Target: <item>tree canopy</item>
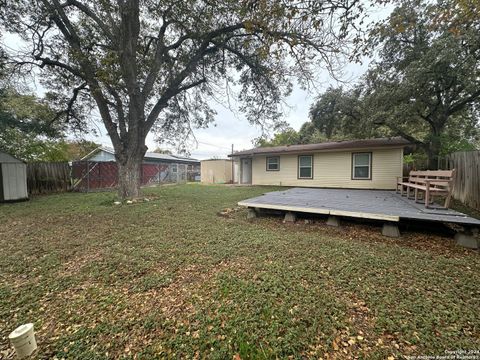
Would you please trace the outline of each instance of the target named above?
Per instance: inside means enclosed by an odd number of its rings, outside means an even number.
[[[10,88],[1,88],[0,93],[0,149],[18,158],[28,162],[37,161],[68,161],[77,160],[99,146],[93,142],[84,140],[66,140],[63,125],[52,122],[56,114],[43,99],[39,99],[33,95],[23,95]]]
[[[465,2],[440,1],[436,4],[418,0],[405,0],[400,3],[386,20],[376,25],[371,33],[369,49],[378,49],[379,59],[371,65],[363,78],[349,92],[339,88],[330,88],[317,99],[310,111],[312,125],[327,137],[354,137],[401,136],[417,144],[427,153],[430,168],[438,167],[438,156],[453,150],[471,148],[479,140],[480,58],[480,18],[470,17],[468,11],[464,10],[465,17],[452,13],[451,9],[465,9]]]
[[[270,147],[284,145],[288,145],[295,144],[299,143],[299,134],[291,127],[287,126],[277,130],[274,135],[272,139],[260,138],[255,142],[255,145],[261,147]]]
[[[447,132],[449,128],[454,126],[465,135],[477,119],[469,114],[473,113],[480,97],[480,35],[478,26],[456,26],[452,28],[450,23],[439,23],[438,17],[444,15],[442,8],[420,1],[404,1],[394,11],[385,23],[378,26],[372,35],[372,40],[380,46],[380,60],[369,72],[366,77],[365,93],[369,109],[376,109],[371,113],[370,120],[377,126],[385,126],[395,133],[422,146],[428,154],[430,167],[436,167],[442,146],[442,138]]]
[[[155,1],[100,1],[16,0],[0,10],[0,17],[6,30],[18,34],[31,46],[28,53],[10,54],[16,69],[38,67],[45,85],[55,96],[51,97],[58,106],[58,115],[71,124],[83,125],[89,110],[95,108],[102,120],[114,147],[119,167],[121,196],[137,196],[139,188],[139,165],[146,150],[145,137],[152,130],[157,131],[162,139],[170,139],[187,134],[195,127],[205,127],[212,121],[215,114],[207,102],[219,94],[228,95],[238,88],[237,96],[249,121],[264,125],[279,118],[281,99],[290,92],[292,78],[305,84],[314,77],[320,66],[333,70],[339,57],[350,50],[348,45],[363,10],[359,0],[296,1],[291,0]]]

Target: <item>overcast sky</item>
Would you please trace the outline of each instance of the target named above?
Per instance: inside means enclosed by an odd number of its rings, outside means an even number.
[[[196,140],[189,149],[191,156],[198,159],[205,159],[215,157],[224,157],[231,152],[232,143],[236,151],[253,147],[253,140],[261,135],[261,129],[248,123],[244,116],[240,113],[232,111],[216,103],[211,103],[212,107],[217,111],[214,123],[207,129],[198,129],[193,132]],[[309,108],[317,95],[327,89],[330,85],[335,86],[340,85],[325,72],[319,74],[322,82],[318,88],[313,91],[306,91],[295,85],[291,94],[286,100],[284,120],[297,131],[303,123],[308,120],[308,114]],[[368,66],[369,59],[365,59],[364,64],[346,64],[343,70],[342,80],[352,83],[361,76]],[[85,138],[106,146],[112,146],[105,129],[99,119],[93,119],[98,135],[86,134]],[[369,15],[372,20],[377,20],[387,16],[390,10],[382,7],[370,11]],[[12,48],[17,48],[20,40],[7,34],[4,38],[5,45]],[[150,152],[158,146],[152,133],[147,138],[147,145]],[[40,95],[43,91],[41,87],[33,87]],[[169,148],[163,144],[162,148]]]

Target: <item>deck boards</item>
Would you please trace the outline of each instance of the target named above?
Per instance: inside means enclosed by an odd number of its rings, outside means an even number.
[[[462,213],[449,209],[426,209],[422,204],[418,204],[401,196],[393,191],[338,189],[304,188],[293,188],[291,189],[267,193],[261,196],[245,200],[237,203],[241,206],[299,212],[333,215],[340,216],[372,219],[398,222],[402,219],[410,219],[453,223],[480,226],[480,220],[468,216]]]

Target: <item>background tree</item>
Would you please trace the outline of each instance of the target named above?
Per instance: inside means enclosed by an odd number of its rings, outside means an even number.
[[[276,131],[271,139],[260,138],[256,142],[255,146],[264,147],[271,147],[275,146],[288,145],[297,144],[299,141],[299,136],[296,130],[288,126],[289,127],[284,127]]]
[[[67,104],[61,112],[67,122],[81,126],[89,109],[96,108],[112,142],[119,167],[119,196],[134,197],[139,195],[140,163],[146,151],[145,138],[152,129],[160,133],[164,139],[186,134],[194,127],[205,127],[213,120],[214,112],[207,103],[213,95],[231,88],[240,87],[238,98],[242,104],[241,109],[252,123],[266,124],[279,118],[279,102],[291,89],[290,79],[297,78],[303,84],[313,78],[320,65],[333,69],[339,56],[349,49],[347,43],[362,10],[359,0],[296,1],[290,0],[234,0],[212,1],[190,0],[139,1],[135,0],[102,1],[16,0],[0,10],[0,16],[6,30],[17,34],[33,47],[28,54],[17,54],[16,64],[29,67],[39,66],[45,86],[55,93],[56,105]]]
[[[383,135],[382,130],[371,126],[365,126],[364,122],[366,115],[365,104],[361,96],[363,86],[361,83],[348,92],[341,87],[336,88],[330,87],[323,93],[317,97],[316,101],[310,107],[309,115],[311,122],[310,126],[318,132],[317,138],[337,140],[341,140],[378,137]]]
[[[152,151],[155,153],[161,154],[165,154],[172,155],[172,151],[171,151],[167,149],[163,149],[159,147],[158,147]]]
[[[309,115],[314,127],[327,138],[329,139],[342,128],[342,121],[343,123],[341,108],[344,97],[344,93],[342,87],[336,88],[329,87],[322,95],[318,97],[316,102],[310,107]]]
[[[76,161],[99,146],[93,142],[84,140],[66,140],[62,124],[51,123],[55,116],[55,111],[49,107],[45,101],[34,96],[20,94],[11,88],[0,88],[0,149],[18,158],[28,162],[39,161]]]
[[[69,161],[75,161],[79,160],[88,154],[100,147],[100,145],[92,141],[83,139],[77,140],[68,140],[64,141],[66,148],[66,156]]]
[[[318,143],[328,141],[326,135],[316,128],[315,124],[311,121],[307,121],[301,126],[298,132],[298,136],[299,140],[298,143],[301,144]]]
[[[44,102],[31,95],[23,95],[9,88],[0,88],[0,149],[17,157],[25,161],[66,161],[65,146],[61,143],[62,133],[62,129],[50,123],[56,113]]]

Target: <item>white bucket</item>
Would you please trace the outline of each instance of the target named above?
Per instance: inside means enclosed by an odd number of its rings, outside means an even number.
[[[32,354],[37,348],[33,327],[33,323],[29,323],[20,326],[9,334],[9,339],[14,348],[18,358],[23,358],[28,356]]]

